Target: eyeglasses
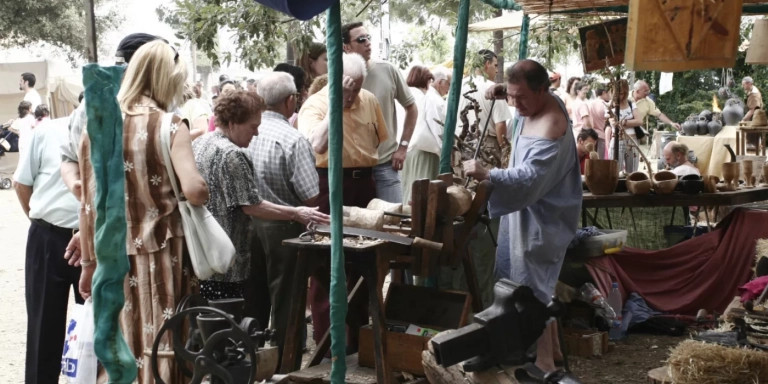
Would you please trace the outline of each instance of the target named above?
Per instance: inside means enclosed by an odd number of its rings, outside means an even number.
[[[371,41],[371,35],[369,34],[365,34],[367,35],[362,35],[353,40],[361,44]]]

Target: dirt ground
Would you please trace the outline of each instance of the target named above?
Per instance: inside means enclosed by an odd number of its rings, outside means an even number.
[[[0,269],[0,306],[0,383],[24,383],[24,360],[26,329],[26,314],[24,300],[24,258],[27,235],[28,221],[19,207],[15,194],[12,190],[0,190],[0,243],[2,247]],[[571,358],[571,368],[575,375],[586,384],[615,384],[647,383],[646,375],[648,370],[661,366],[668,355],[669,350],[684,338],[646,335],[630,335],[627,341],[616,343],[614,349],[603,357],[587,358]]]
[[[648,384],[647,374],[649,370],[663,366],[669,354],[669,350],[685,339],[685,337],[662,336],[639,334],[630,334],[626,340],[615,343],[613,350],[603,356],[587,358],[573,357],[570,362],[572,372],[585,384]]]

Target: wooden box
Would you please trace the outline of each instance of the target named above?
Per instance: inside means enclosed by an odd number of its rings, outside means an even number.
[[[571,355],[583,357],[600,356],[608,352],[608,333],[595,330],[590,330],[565,328],[563,337],[568,355]]]
[[[667,72],[711,68],[730,68],[734,66],[739,43],[742,0],[630,0],[625,61],[628,69],[636,71],[654,70]]]
[[[448,329],[460,328],[466,325],[471,309],[471,296],[465,292],[453,291],[443,291],[431,288],[406,285],[392,284],[389,288],[385,303],[386,324],[398,324],[406,327],[411,324],[440,331]],[[425,350],[431,337],[426,337],[391,331],[386,331],[386,359],[392,371],[401,371],[424,376],[421,353]],[[368,325],[360,329],[359,348],[359,366],[374,367],[374,343],[372,327]]]

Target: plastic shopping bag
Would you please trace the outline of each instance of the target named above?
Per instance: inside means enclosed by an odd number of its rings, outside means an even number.
[[[95,384],[97,379],[97,360],[94,350],[94,319],[92,299],[88,299],[84,304],[78,304],[74,306],[72,317],[67,327],[67,331],[63,350],[62,361],[62,373],[66,378],[68,384]]]

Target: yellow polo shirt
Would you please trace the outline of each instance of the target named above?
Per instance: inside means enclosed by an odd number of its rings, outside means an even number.
[[[371,92],[362,89],[351,107],[343,109],[343,143],[342,164],[343,168],[372,167],[378,164],[378,146],[388,138],[387,129],[379,103]],[[298,115],[298,129],[307,138],[311,137],[314,129],[325,117],[329,111],[328,85],[305,101]],[[315,153],[317,168],[328,168],[328,153],[320,154]]]
[[[647,97],[645,97],[635,103],[635,109],[633,110],[634,118],[643,120],[649,115],[657,117],[662,113],[657,107],[653,101]]]

